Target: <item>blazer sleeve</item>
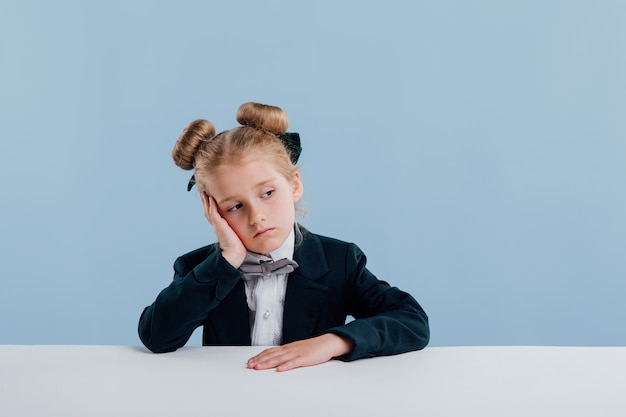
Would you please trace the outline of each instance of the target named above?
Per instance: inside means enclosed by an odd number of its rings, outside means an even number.
[[[424,348],[428,343],[430,335],[428,317],[420,305],[411,295],[376,278],[366,267],[366,258],[362,251],[354,244],[349,244],[346,251],[345,272],[347,289],[346,293],[348,313],[356,319],[344,325],[332,328],[327,331],[350,339],[354,344],[353,351],[337,359],[348,361],[368,357],[397,354]]]
[[[174,278],[170,285],[160,292],[153,304],[145,308],[140,317],[138,329],[140,339],[147,348],[156,353],[168,352],[173,351],[185,345],[196,328],[200,326],[206,318],[209,312],[217,306],[235,286],[241,277],[241,273],[226,261],[219,250],[206,250],[201,253],[189,254],[178,258],[174,264]]]

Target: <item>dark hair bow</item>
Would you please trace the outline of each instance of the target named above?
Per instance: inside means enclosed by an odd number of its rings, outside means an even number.
[[[295,132],[287,132],[282,135],[278,135],[278,138],[282,141],[288,152],[292,163],[295,165],[300,157],[302,150],[300,138],[299,133]],[[196,183],[194,174],[190,179],[187,186],[187,191],[191,191],[191,190]]]
[[[302,151],[301,143],[299,133],[295,132],[287,132],[284,134],[277,137],[282,141],[288,152],[291,160],[294,165],[296,164],[299,158]]]

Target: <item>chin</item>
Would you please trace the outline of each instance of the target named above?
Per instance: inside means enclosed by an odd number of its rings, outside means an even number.
[[[282,242],[281,243],[277,243],[273,241],[272,242],[266,241],[268,242],[255,242],[257,243],[246,247],[250,250],[257,253],[261,253],[264,254],[269,253],[277,249],[281,246]]]

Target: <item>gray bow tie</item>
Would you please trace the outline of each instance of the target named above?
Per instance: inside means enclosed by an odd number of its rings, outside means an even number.
[[[248,276],[261,275],[286,274],[294,271],[299,265],[295,261],[286,258],[276,261],[263,261],[259,264],[245,264],[240,266],[241,271],[244,273],[244,279]]]

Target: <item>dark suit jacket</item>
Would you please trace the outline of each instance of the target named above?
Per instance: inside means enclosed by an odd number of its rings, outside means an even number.
[[[352,360],[364,357],[395,354],[423,348],[429,341],[428,317],[412,296],[377,279],[366,267],[366,257],[356,245],[313,234],[303,229],[303,241],[295,246],[294,259],[300,267],[289,274],[285,298],[283,326],[283,343],[309,338],[330,332],[348,338],[354,342],[354,350],[339,359]],[[231,266],[222,256],[215,244],[193,251],[178,258],[174,265],[175,276],[172,283],[160,293],[153,304],[145,308],[139,322],[139,335],[145,346],[154,352],[169,352],[183,346],[197,327],[203,325],[203,345],[251,345],[249,314],[241,271]],[[345,324],[348,315],[354,316],[355,320]]]

